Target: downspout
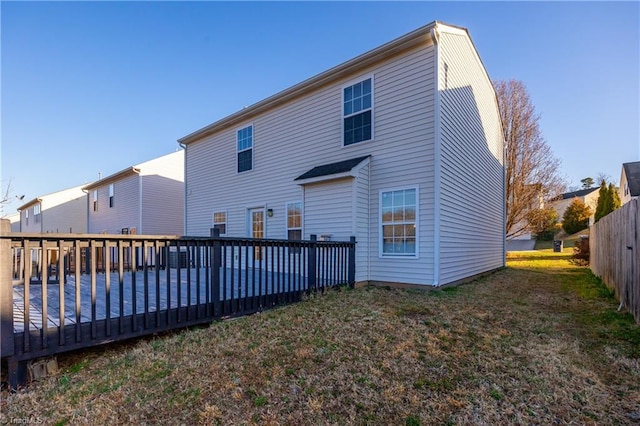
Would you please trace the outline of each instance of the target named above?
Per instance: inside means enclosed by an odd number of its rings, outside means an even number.
[[[184,181],[183,185],[184,189],[183,194],[183,235],[187,235],[187,191],[186,172],[187,168],[186,166],[187,158],[186,145],[178,141],[179,146],[184,150],[183,161],[183,181]]]
[[[438,47],[439,39],[439,32],[436,23],[430,31],[434,44],[435,69],[434,74],[435,97],[434,98],[434,112],[435,116],[434,121],[435,132],[434,139],[434,210],[433,259],[433,286],[440,286],[440,222],[441,173],[441,131],[440,114],[439,69],[439,51]]]

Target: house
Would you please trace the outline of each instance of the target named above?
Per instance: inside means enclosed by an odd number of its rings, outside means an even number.
[[[17,209],[20,213],[20,222],[19,231],[30,233],[87,233],[87,214],[85,198],[85,194],[82,190],[82,185],[71,188],[37,197],[25,203]]]
[[[339,65],[179,139],[185,149],[186,235],[208,235],[213,226],[226,236],[286,239],[309,239],[312,234],[323,240],[348,240],[350,236],[356,236],[356,278],[358,282],[441,286],[505,266],[505,206],[503,133],[495,94],[489,77],[466,29],[438,22],[434,22]]]
[[[622,166],[620,185],[618,189],[622,206],[623,205],[632,199],[640,196],[640,161],[625,163]]]
[[[8,215],[6,215],[1,219],[7,219],[8,221],[9,219],[11,232],[20,232],[20,212],[16,212]]]
[[[182,235],[184,224],[184,152],[179,150],[167,155],[129,167],[83,187],[84,202],[87,210],[88,233],[166,235]]]
[[[599,196],[599,187],[590,188],[574,191],[561,194],[554,198],[551,203],[551,207],[557,212],[559,220],[561,221],[566,210],[576,197],[577,198],[586,204],[591,210],[591,215],[589,219],[589,226],[593,225],[595,218],[595,213]]]

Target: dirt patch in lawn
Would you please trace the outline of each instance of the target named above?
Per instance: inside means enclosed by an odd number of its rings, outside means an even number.
[[[588,270],[568,263],[569,254],[546,251],[510,254],[508,268],[467,285],[431,291],[372,288],[336,291],[310,298],[298,304],[239,319],[214,323],[206,327],[58,357],[63,372],[2,398],[2,422],[10,423],[16,419],[37,419],[49,424],[124,424],[141,423],[194,424],[514,424],[631,424],[640,420],[640,330],[628,314],[616,312],[617,302]]]

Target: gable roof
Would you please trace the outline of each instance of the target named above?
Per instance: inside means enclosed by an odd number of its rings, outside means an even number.
[[[623,163],[623,166],[629,190],[631,196],[640,196],[640,161],[636,162]]]
[[[370,156],[364,156],[338,162],[317,166],[296,178],[295,181],[316,178],[349,172],[360,163]]]
[[[599,187],[595,187],[593,188],[585,189],[561,194],[558,198],[565,199],[570,199],[576,197],[582,197],[599,190]]]
[[[46,199],[51,196],[57,195],[61,193],[69,191],[70,192],[74,190],[79,190],[83,188],[83,186],[77,186],[58,191],[39,196],[32,199],[23,204],[16,209],[18,211],[22,211],[36,204],[40,203]]]
[[[438,21],[434,21],[428,24],[400,37],[371,50],[284,90],[200,129],[178,140],[179,144],[186,145],[211,135],[223,129],[240,124],[266,111],[284,104],[334,82],[350,76],[400,53],[425,43],[436,43],[435,36],[431,31],[445,29],[449,30],[462,31],[468,35],[468,29]]]
[[[140,171],[140,169],[132,166],[115,173],[111,175],[96,181],[85,186],[82,189],[86,191],[98,188],[107,184],[112,183],[119,180],[134,174],[138,174]]]

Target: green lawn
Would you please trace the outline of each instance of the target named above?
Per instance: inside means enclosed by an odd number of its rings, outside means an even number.
[[[585,268],[569,263],[570,247],[560,254],[547,250],[509,254],[508,268],[463,286],[432,291],[367,288],[331,292],[294,305],[243,318],[215,323],[205,327],[58,357],[63,372],[11,395],[3,394],[1,421],[9,423],[15,419],[38,419],[47,424],[303,424],[400,424],[633,424],[640,420],[640,329],[628,314],[616,312],[617,304],[605,287]]]

